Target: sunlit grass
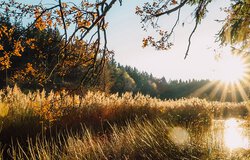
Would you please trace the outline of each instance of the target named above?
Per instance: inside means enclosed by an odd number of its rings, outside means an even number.
[[[0,117],[4,117],[7,116],[8,112],[9,112],[9,108],[7,103],[1,102],[0,105]]]
[[[156,119],[153,121],[148,121],[140,122],[142,121],[128,122],[126,126],[121,127],[113,126],[111,133],[99,136],[84,127],[81,131],[83,135],[65,134],[60,140],[55,136],[55,140],[38,139],[34,142],[28,140],[30,145],[28,145],[28,152],[22,152],[26,149],[21,146],[16,147],[12,146],[12,155],[14,159],[48,159],[89,159],[93,160],[104,159],[143,159],[147,160],[156,159],[226,159],[232,160],[237,159],[248,159],[250,155],[250,151],[245,147],[243,151],[241,142],[236,142],[237,146],[231,142],[233,141],[233,137],[227,138],[227,128],[234,129],[235,125],[234,122],[225,122],[225,141],[226,147],[230,147],[230,153],[214,144],[210,144],[209,137],[206,137],[206,131],[190,132],[190,128],[184,128],[177,126],[175,127],[170,123],[162,119]],[[231,130],[233,133],[231,136],[239,134],[237,131]]]
[[[65,91],[57,92],[53,92],[37,91],[32,93],[24,94],[19,88],[15,87],[0,92],[0,104],[4,114],[0,117],[1,123],[0,142],[6,146],[2,149],[3,155],[7,154],[12,156],[16,159],[150,159],[154,158],[159,159],[202,159],[213,156],[209,152],[209,143],[204,141],[203,133],[208,132],[214,118],[233,117],[246,117],[248,115],[247,102],[235,103],[210,102],[206,100],[197,98],[174,100],[162,100],[139,94],[125,93],[121,96],[117,94],[107,94],[100,92],[89,92],[82,96],[69,94]]]

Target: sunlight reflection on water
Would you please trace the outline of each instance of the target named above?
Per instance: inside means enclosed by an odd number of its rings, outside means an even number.
[[[246,128],[243,127],[244,121],[242,120],[238,120],[233,118],[231,119],[225,120],[224,125],[224,143],[226,147],[232,150],[234,149],[241,148],[245,149],[249,149],[249,137],[247,137],[246,132]]]
[[[215,120],[215,123],[214,134],[213,140],[217,145],[221,145],[230,150],[239,149],[250,149],[249,134],[248,135],[249,128],[245,127],[246,121],[244,120],[232,118],[225,120]]]

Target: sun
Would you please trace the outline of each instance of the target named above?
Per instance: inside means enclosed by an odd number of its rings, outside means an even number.
[[[245,78],[245,77],[247,73],[247,66],[242,56],[233,55],[231,54],[226,54],[228,55],[223,57],[217,61],[217,65],[215,71],[215,80],[218,80],[222,82],[223,83],[230,84],[237,83]]]
[[[220,96],[220,101],[228,101],[228,100],[236,102],[239,101],[244,100],[244,101],[249,99],[250,92],[250,88],[248,87],[250,83],[250,56],[246,55],[243,56],[230,54],[225,54],[225,55],[217,60],[213,65],[213,74],[212,74],[210,79],[211,81],[195,91],[192,95],[193,96],[198,96],[198,97],[204,93],[209,90],[211,90],[208,94],[207,96],[211,99],[213,99]]]

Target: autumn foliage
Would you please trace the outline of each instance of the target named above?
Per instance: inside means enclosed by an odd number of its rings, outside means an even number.
[[[0,60],[1,74],[5,75],[1,79],[1,85],[11,85],[17,83],[28,88],[40,88],[48,86],[52,89],[54,85],[60,88],[69,82],[64,82],[64,79],[72,79],[72,73],[81,72],[77,75],[78,79],[75,83],[75,87],[88,83],[95,85],[99,80],[105,66],[113,52],[109,50],[107,46],[106,31],[108,24],[105,20],[106,14],[117,0],[108,2],[91,2],[83,1],[79,4],[71,3],[67,3],[59,1],[54,4],[44,4],[40,3],[36,5],[27,4],[15,1],[4,1],[0,3],[1,12],[0,43]],[[23,25],[23,22],[30,23],[27,25]]]

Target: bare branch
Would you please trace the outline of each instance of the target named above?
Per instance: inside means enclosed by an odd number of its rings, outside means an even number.
[[[195,25],[190,35],[189,36],[188,40],[188,44],[186,52],[184,58],[185,60],[187,57],[190,49],[191,43],[191,41],[192,37],[196,30],[201,18],[202,18],[202,16],[201,11],[204,10],[207,4],[205,0],[202,0],[199,4],[199,5],[196,10],[195,15]]]
[[[179,8],[177,17],[176,21],[171,30],[169,34],[168,35],[169,38],[173,33],[175,28],[179,22],[180,16],[180,14],[181,8]]]
[[[191,41],[192,37],[196,30],[199,22],[198,23],[197,19],[194,27],[190,35],[189,36],[188,40],[188,44],[185,54],[184,59],[186,59],[188,55],[190,48],[192,42]]]
[[[182,2],[177,6],[171,9],[161,13],[155,14],[152,16],[159,17],[166,14],[171,14],[171,13],[176,11],[181,8],[186,4],[188,0],[185,0]]]
[[[63,14],[63,9],[62,5],[61,0],[59,0],[59,5],[61,16],[61,17],[63,24],[64,31],[65,37],[65,46],[68,38],[67,37],[67,27],[65,23],[64,12]]]

